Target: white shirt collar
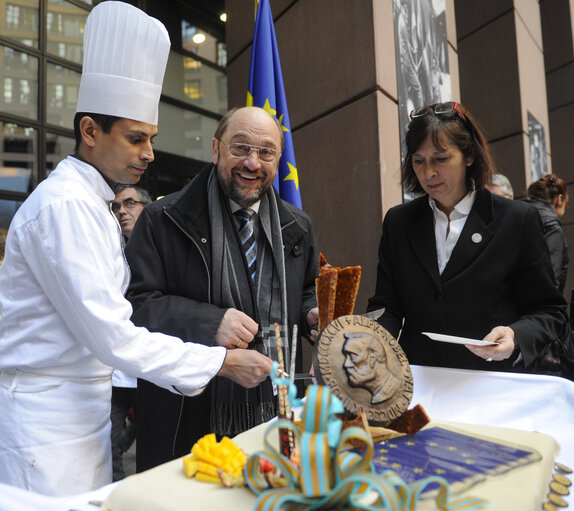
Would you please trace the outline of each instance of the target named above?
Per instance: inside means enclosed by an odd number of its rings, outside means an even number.
[[[441,275],[451,257],[453,250],[458,241],[470,212],[476,196],[476,191],[473,190],[466,195],[454,208],[448,216],[438,208],[436,201],[429,197],[429,204],[433,213],[437,258],[439,272]]]
[[[239,210],[245,208],[243,208],[234,201],[231,199],[229,199],[230,208],[232,213],[234,213]],[[257,215],[260,207],[260,200],[255,203],[249,206],[249,208],[253,210]]]
[[[472,190],[464,196],[462,200],[457,203],[454,207],[453,212],[457,212],[456,217],[464,216],[468,216],[473,206],[476,195],[476,190]],[[436,217],[437,212],[440,210],[437,205],[435,200],[429,196],[429,204]]]
[[[93,165],[78,158],[73,155],[69,155],[66,159],[69,163],[75,167],[79,174],[87,180],[95,190],[97,194],[103,198],[106,202],[110,202],[115,198],[115,194],[107,182],[102,175]]]

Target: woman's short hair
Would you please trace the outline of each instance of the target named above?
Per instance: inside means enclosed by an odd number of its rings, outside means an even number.
[[[474,189],[481,190],[486,186],[495,170],[492,156],[485,138],[479,125],[466,108],[456,102],[439,103],[415,110],[419,115],[411,114],[411,121],[408,127],[405,139],[406,147],[406,154],[402,167],[402,180],[405,191],[413,193],[424,193],[412,165],[412,156],[420,147],[429,135],[435,147],[442,150],[445,138],[462,152],[465,158],[472,160],[472,164],[466,168],[466,186],[468,191]]]
[[[564,199],[567,200],[568,194],[566,182],[552,173],[546,175],[530,184],[527,191],[528,198],[533,199],[541,199],[546,201],[552,203],[558,195],[563,195]]]

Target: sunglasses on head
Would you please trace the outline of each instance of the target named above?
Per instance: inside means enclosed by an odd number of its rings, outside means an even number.
[[[417,108],[412,110],[409,115],[411,120],[417,118],[422,117],[430,113],[439,116],[444,115],[448,115],[454,111],[455,111],[465,124],[468,122],[466,117],[463,112],[459,104],[455,102],[445,102]]]

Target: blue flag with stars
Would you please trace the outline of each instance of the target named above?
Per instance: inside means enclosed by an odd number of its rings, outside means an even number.
[[[247,106],[256,106],[264,109],[279,120],[283,130],[284,140],[284,148],[274,185],[281,198],[298,207],[302,206],[290,124],[279,56],[275,34],[272,14],[268,0],[260,0],[255,23],[247,98]]]

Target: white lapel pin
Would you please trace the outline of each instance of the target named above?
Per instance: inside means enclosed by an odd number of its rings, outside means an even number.
[[[471,235],[471,240],[476,244],[480,243],[482,240],[482,235],[479,233],[475,233]]]

